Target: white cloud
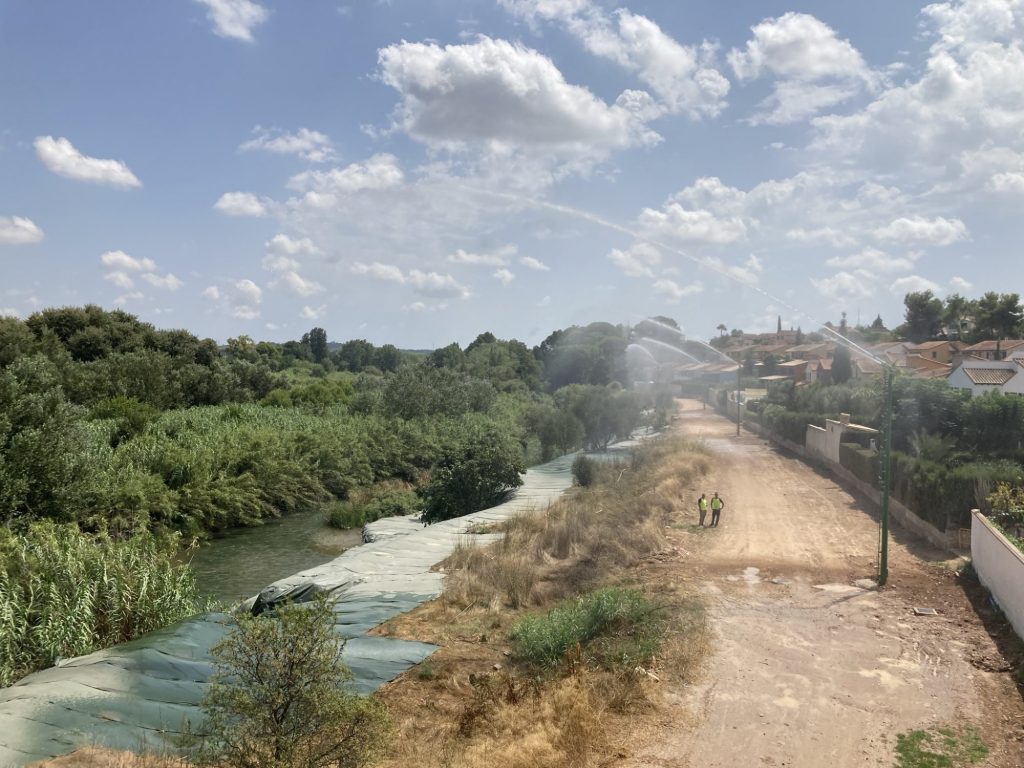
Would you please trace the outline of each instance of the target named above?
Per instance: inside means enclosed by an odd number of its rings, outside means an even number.
[[[430,302],[416,301],[402,307],[404,311],[419,313],[433,313],[446,310],[449,306],[447,302]]]
[[[961,220],[938,217],[931,219],[919,216],[897,218],[889,224],[874,231],[875,237],[881,240],[902,243],[921,243],[936,246],[944,246],[963,239],[967,236],[967,228]]]
[[[864,272],[854,273],[843,271],[828,278],[818,279],[811,278],[811,283],[819,293],[828,298],[838,299],[864,298],[876,293],[871,274]]]
[[[243,217],[261,217],[267,214],[266,205],[255,194],[244,192],[233,192],[223,194],[214,205],[215,209],[228,216]]]
[[[401,185],[404,181],[404,174],[396,157],[385,152],[371,156],[368,160],[325,171],[306,171],[292,177],[287,184],[290,189],[307,192],[306,201],[315,207],[324,207],[334,203],[332,195],[337,194],[346,195],[367,190],[384,190]]]
[[[4,317],[11,318],[20,319],[21,313],[17,309],[9,307],[0,307],[0,317]]]
[[[638,277],[653,277],[654,273],[652,267],[661,263],[661,252],[655,247],[644,242],[634,243],[634,244],[626,250],[614,249],[608,254],[608,259],[622,270],[627,276]]]
[[[669,303],[677,303],[685,297],[701,293],[704,289],[702,283],[698,281],[687,285],[680,285],[674,281],[669,279],[662,279],[657,281],[653,284],[653,288],[656,294],[664,296]]]
[[[250,303],[257,304],[262,303],[262,290],[254,281],[247,279],[243,279],[236,282],[234,286],[240,296]]]
[[[239,145],[241,151],[264,151],[278,154],[295,155],[309,162],[327,162],[335,159],[335,152],[330,138],[325,134],[305,128],[300,128],[295,134],[277,129],[269,129],[258,126],[253,131],[255,137]]]
[[[951,288],[957,291],[969,291],[974,286],[964,278],[959,276],[954,276],[949,282]]]
[[[308,320],[318,320],[326,313],[326,304],[315,308],[305,305],[301,311],[301,318]]]
[[[104,279],[110,282],[117,287],[126,290],[131,290],[135,287],[134,282],[130,276],[126,273],[121,271],[114,271],[104,275]]]
[[[16,216],[10,217],[0,216],[0,245],[21,245],[38,243],[44,239],[44,233],[33,221],[27,218]]]
[[[295,295],[302,297],[307,297],[321,292],[325,289],[322,285],[314,281],[304,278],[295,271],[285,271],[270,285],[273,287],[281,286]]]
[[[993,175],[989,182],[991,189],[999,193],[1024,194],[1024,173],[1020,172],[1001,172]]]
[[[150,259],[146,258],[138,259],[127,254],[120,250],[104,252],[100,258],[101,262],[104,266],[115,270],[126,271],[151,272],[156,269],[156,263]]]
[[[144,294],[138,291],[134,291],[115,297],[113,304],[120,306],[132,302],[141,300],[145,298]]]
[[[499,266],[506,266],[508,262],[505,249],[496,253],[488,253],[480,254],[467,252],[462,249],[457,249],[455,253],[448,255],[448,261],[454,263],[472,265]],[[516,249],[512,246],[512,253]]]
[[[678,203],[672,201],[660,210],[645,208],[639,218],[640,225],[647,231],[659,237],[665,237],[688,242],[702,242],[714,244],[727,244],[737,241],[746,234],[746,226],[739,217],[718,218],[708,210],[688,210]]]
[[[913,275],[895,279],[889,289],[894,295],[901,296],[909,292],[931,291],[934,293],[942,292],[940,286],[934,282],[921,276]]]
[[[216,286],[209,286],[203,290],[201,295],[204,297],[214,301],[218,301],[221,297],[221,293],[220,289]]]
[[[787,238],[796,242],[812,244],[827,244],[837,248],[843,248],[853,246],[856,240],[840,231],[835,230],[830,227],[822,227],[813,229],[797,228],[790,229],[786,233]]]
[[[634,74],[655,93],[660,102],[646,117],[657,117],[661,112],[684,113],[694,119],[717,116],[724,108],[730,82],[715,68],[715,45],[707,42],[697,45],[683,45],[663,31],[658,24],[646,17],[621,8],[611,16],[590,1],[532,0],[499,0],[500,4],[516,15],[533,23],[540,21],[557,21],[579,39],[592,54],[608,59]],[[651,99],[645,92],[628,91],[620,104]],[[641,115],[645,109],[633,110]]]
[[[281,233],[276,235],[264,244],[268,253],[278,255],[296,256],[301,254],[314,255],[319,253],[319,249],[313,241],[309,238],[300,238],[294,239],[285,234]]]
[[[414,269],[409,271],[406,280],[414,287],[417,292],[430,296],[444,298],[452,297],[467,298],[471,295],[470,289],[457,281],[450,275],[444,275],[434,272],[424,272]]]
[[[399,267],[378,262],[367,264],[360,262],[355,262],[351,268],[351,273],[358,275],[366,275],[379,280],[401,283],[405,283],[405,277],[402,271]]]
[[[181,288],[185,284],[179,279],[171,273],[161,276],[154,273],[144,273],[141,278],[151,285],[158,288],[171,291],[175,291]]]
[[[790,12],[776,18],[767,19],[752,27],[753,38],[746,43],[745,49],[732,49],[727,57],[734,72],[741,81],[755,80],[765,75],[776,79],[772,94],[759,105],[758,111],[749,119],[752,124],[787,124],[800,121],[846,101],[872,87],[877,79],[867,66],[861,55],[848,40],[840,39],[831,27],[809,14]]]
[[[214,33],[220,37],[241,40],[247,42],[253,42],[253,29],[266,21],[269,16],[267,9],[251,0],[194,0],[207,8],[207,17],[212,24]]]
[[[141,183],[123,162],[116,160],[95,158],[83,155],[74,147],[68,139],[62,137],[56,139],[51,136],[40,136],[35,139],[34,146],[37,156],[49,170],[59,175],[78,180],[93,182],[123,188],[134,188],[141,187]]]
[[[529,269],[536,271],[550,271],[550,267],[546,264],[538,259],[528,256],[524,256],[519,259],[519,263]]]
[[[434,146],[457,147],[471,145],[492,149],[528,147],[572,151],[588,155],[600,155],[611,149],[654,143],[658,139],[632,112],[618,105],[608,105],[584,87],[569,84],[551,60],[536,51],[507,41],[481,37],[476,43],[441,47],[433,43],[399,43],[379,50],[380,79],[399,93],[401,99],[393,117],[396,125],[417,140]]]
[[[747,42],[745,50],[732,49],[727,58],[736,76],[742,80],[756,79],[766,72],[780,77],[813,80],[831,76],[844,77],[852,73],[866,73],[866,65],[860,54],[848,40],[840,40],[833,29],[812,15],[790,12],[778,18],[767,19],[752,27],[753,38]]]
[[[907,257],[896,257],[874,248],[868,247],[858,253],[843,257],[836,256],[827,260],[827,265],[838,268],[857,269],[864,269],[874,272],[895,272],[913,269],[915,259]]]
[[[542,308],[550,306],[551,302],[551,298],[548,294],[540,299],[537,303],[538,307]]]
[[[301,266],[297,260],[286,256],[278,256],[271,254],[267,254],[262,261],[263,268],[269,271],[279,272],[292,271],[298,270]]]
[[[515,274],[506,268],[500,268],[493,273],[493,277],[506,286],[512,282],[515,278]]]

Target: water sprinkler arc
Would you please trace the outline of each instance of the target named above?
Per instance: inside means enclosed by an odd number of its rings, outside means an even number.
[[[636,343],[631,343],[626,347],[625,351],[628,352],[632,349],[636,349],[642,352],[652,361],[658,365],[658,362],[654,355],[650,351],[641,345]]]
[[[516,202],[537,208],[541,208],[586,221],[631,237],[688,260],[699,266],[710,270],[733,282],[756,291],[769,300],[782,306],[799,316],[806,319],[831,333],[843,346],[879,364],[885,364],[879,358],[812,316],[748,280],[742,278],[709,258],[700,258],[622,225],[581,209],[531,198],[513,193],[475,188],[468,185],[460,185],[468,191]]]
[[[700,363],[701,361],[694,356],[678,348],[664,342],[646,337],[641,337],[637,343],[639,345],[645,342],[653,344],[667,349],[675,353],[685,357],[695,363]]]

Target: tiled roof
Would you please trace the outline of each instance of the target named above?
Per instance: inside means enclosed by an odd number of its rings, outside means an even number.
[[[929,342],[925,342],[911,347],[911,349],[918,350],[929,350],[941,347],[951,343],[947,341],[931,341]]]
[[[807,361],[803,360],[793,360],[785,362],[779,363],[778,362],[777,367],[795,368],[801,365],[807,365]]]
[[[975,352],[994,351],[998,348],[1002,351],[1007,351],[1024,345],[1024,340],[986,340],[965,348],[965,352],[971,353]]]
[[[1004,384],[1016,375],[1016,371],[1008,368],[968,368],[964,367],[963,371],[974,384],[989,385],[1000,385]]]

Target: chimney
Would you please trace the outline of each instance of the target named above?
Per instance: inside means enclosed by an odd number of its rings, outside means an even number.
[[[840,413],[840,423],[844,426],[849,426],[851,417],[849,413]]]

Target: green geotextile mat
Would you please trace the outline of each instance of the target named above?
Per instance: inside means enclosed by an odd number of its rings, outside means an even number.
[[[139,751],[144,748],[173,749],[186,722],[197,733],[203,729],[199,707],[210,672],[210,649],[227,630],[223,613],[199,616],[146,635],[134,641],[63,662],[60,666],[37,672],[0,692],[0,766],[17,765],[67,753],[82,745],[99,745]],[[245,605],[258,611],[281,601],[301,602],[322,593],[332,601],[339,638],[347,639],[342,657],[352,670],[356,689],[369,693],[434,653],[435,645],[366,635],[371,629],[441,594],[443,574],[430,570],[448,556],[461,540],[486,541],[497,537],[469,533],[473,529],[529,511],[544,509],[572,484],[571,469],[574,454],[529,469],[522,485],[504,504],[472,515],[427,526],[410,517],[377,521],[364,530],[365,544],[349,550],[330,562],[271,584]],[[615,447],[627,450],[633,442]]]

